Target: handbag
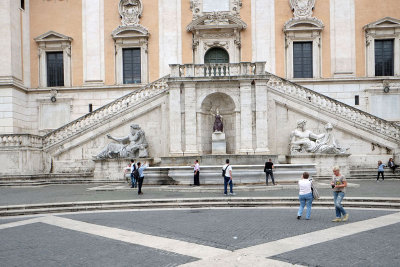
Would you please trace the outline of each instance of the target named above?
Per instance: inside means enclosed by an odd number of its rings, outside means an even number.
[[[311,187],[313,198],[314,200],[318,200],[320,197],[320,196],[317,189],[313,183],[312,181],[311,183]]]

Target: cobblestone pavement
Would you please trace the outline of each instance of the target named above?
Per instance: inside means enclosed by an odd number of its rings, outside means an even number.
[[[144,195],[138,196],[136,189],[129,188],[128,184],[114,184],[110,185],[98,184],[79,184],[77,185],[57,185],[41,186],[19,187],[0,187],[0,206],[8,205],[27,204],[81,201],[123,200],[134,199],[180,198],[218,197],[222,196],[223,190],[223,186],[202,186],[198,187],[180,186],[143,186]],[[349,181],[350,185],[345,196],[352,197],[400,197],[400,180],[387,180],[377,183],[372,180],[359,180],[355,181]],[[249,186],[237,186],[233,188],[239,197],[261,197],[298,196],[298,190],[296,185],[279,185],[276,187],[271,186],[267,187],[263,185]],[[318,187],[321,196],[331,196],[332,192],[329,188],[328,182],[321,182]]]
[[[348,222],[334,223],[330,221],[334,216],[334,209],[313,209],[311,220],[296,220],[296,209],[284,208],[257,208],[232,209],[160,210],[138,210],[119,212],[102,212],[49,216],[25,217],[13,222],[9,220],[0,224],[0,258],[2,266],[197,266],[291,266],[295,265],[308,266],[400,266],[400,259],[398,253],[400,230],[400,213],[394,211],[349,209],[350,218]]]
[[[334,218],[334,208],[313,208],[310,220],[296,220],[296,208],[224,208],[137,210],[26,216],[7,218],[0,218],[0,266],[203,266],[400,266],[398,251],[400,244],[400,212],[393,210],[383,210],[348,208],[350,218],[348,222],[334,223],[330,221]],[[56,185],[40,187],[0,187],[0,205],[79,201],[119,200],[142,198],[221,197],[218,187],[180,187],[176,190],[169,187],[144,187],[145,195],[139,196],[125,184],[108,186],[108,191],[98,190],[105,185]],[[349,186],[346,196],[357,197],[400,197],[400,181],[393,180],[379,183],[372,181],[355,181]],[[270,196],[297,196],[297,186],[266,187],[258,186],[236,187],[237,196],[243,197]],[[330,196],[331,192],[327,185],[320,184],[320,192],[322,196]]]

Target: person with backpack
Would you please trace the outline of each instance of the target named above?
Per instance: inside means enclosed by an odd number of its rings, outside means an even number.
[[[142,195],[144,193],[141,190],[144,178],[144,173],[143,175],[144,170],[148,167],[147,161],[142,167],[141,162],[138,162],[137,165],[137,170],[135,170],[134,175],[137,180],[138,180],[138,195]]]
[[[135,160],[131,159],[130,171],[131,181],[131,188],[136,188],[137,186],[137,179],[134,177],[134,173],[137,168],[135,164]]]
[[[233,189],[232,172],[232,168],[230,164],[229,163],[229,159],[226,159],[226,163],[222,168],[222,175],[224,178],[224,195],[227,195],[227,187],[228,183],[230,187],[230,191],[229,195],[235,195],[235,193],[233,193]]]

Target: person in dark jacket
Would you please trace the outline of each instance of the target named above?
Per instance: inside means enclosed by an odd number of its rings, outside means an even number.
[[[274,166],[271,159],[269,159],[265,164],[264,172],[266,173],[266,184],[268,187],[268,181],[270,175],[271,177],[271,178],[273,185],[275,185],[273,173]]]

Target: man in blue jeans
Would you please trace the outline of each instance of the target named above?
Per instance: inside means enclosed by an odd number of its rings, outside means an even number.
[[[332,220],[332,222],[336,222],[347,221],[349,217],[348,213],[345,211],[341,203],[345,195],[345,190],[347,186],[347,182],[344,176],[340,174],[340,170],[337,166],[333,168],[333,170],[334,174],[332,179],[331,184],[333,191],[334,202],[336,214],[336,218]],[[342,217],[343,214],[343,219]]]
[[[230,164],[229,163],[229,159],[226,159],[226,163],[223,167],[222,169],[224,172],[224,195],[227,195],[227,187],[228,183],[230,187],[230,191],[229,195],[235,195],[235,193],[233,193],[233,189],[232,172],[232,168]]]

